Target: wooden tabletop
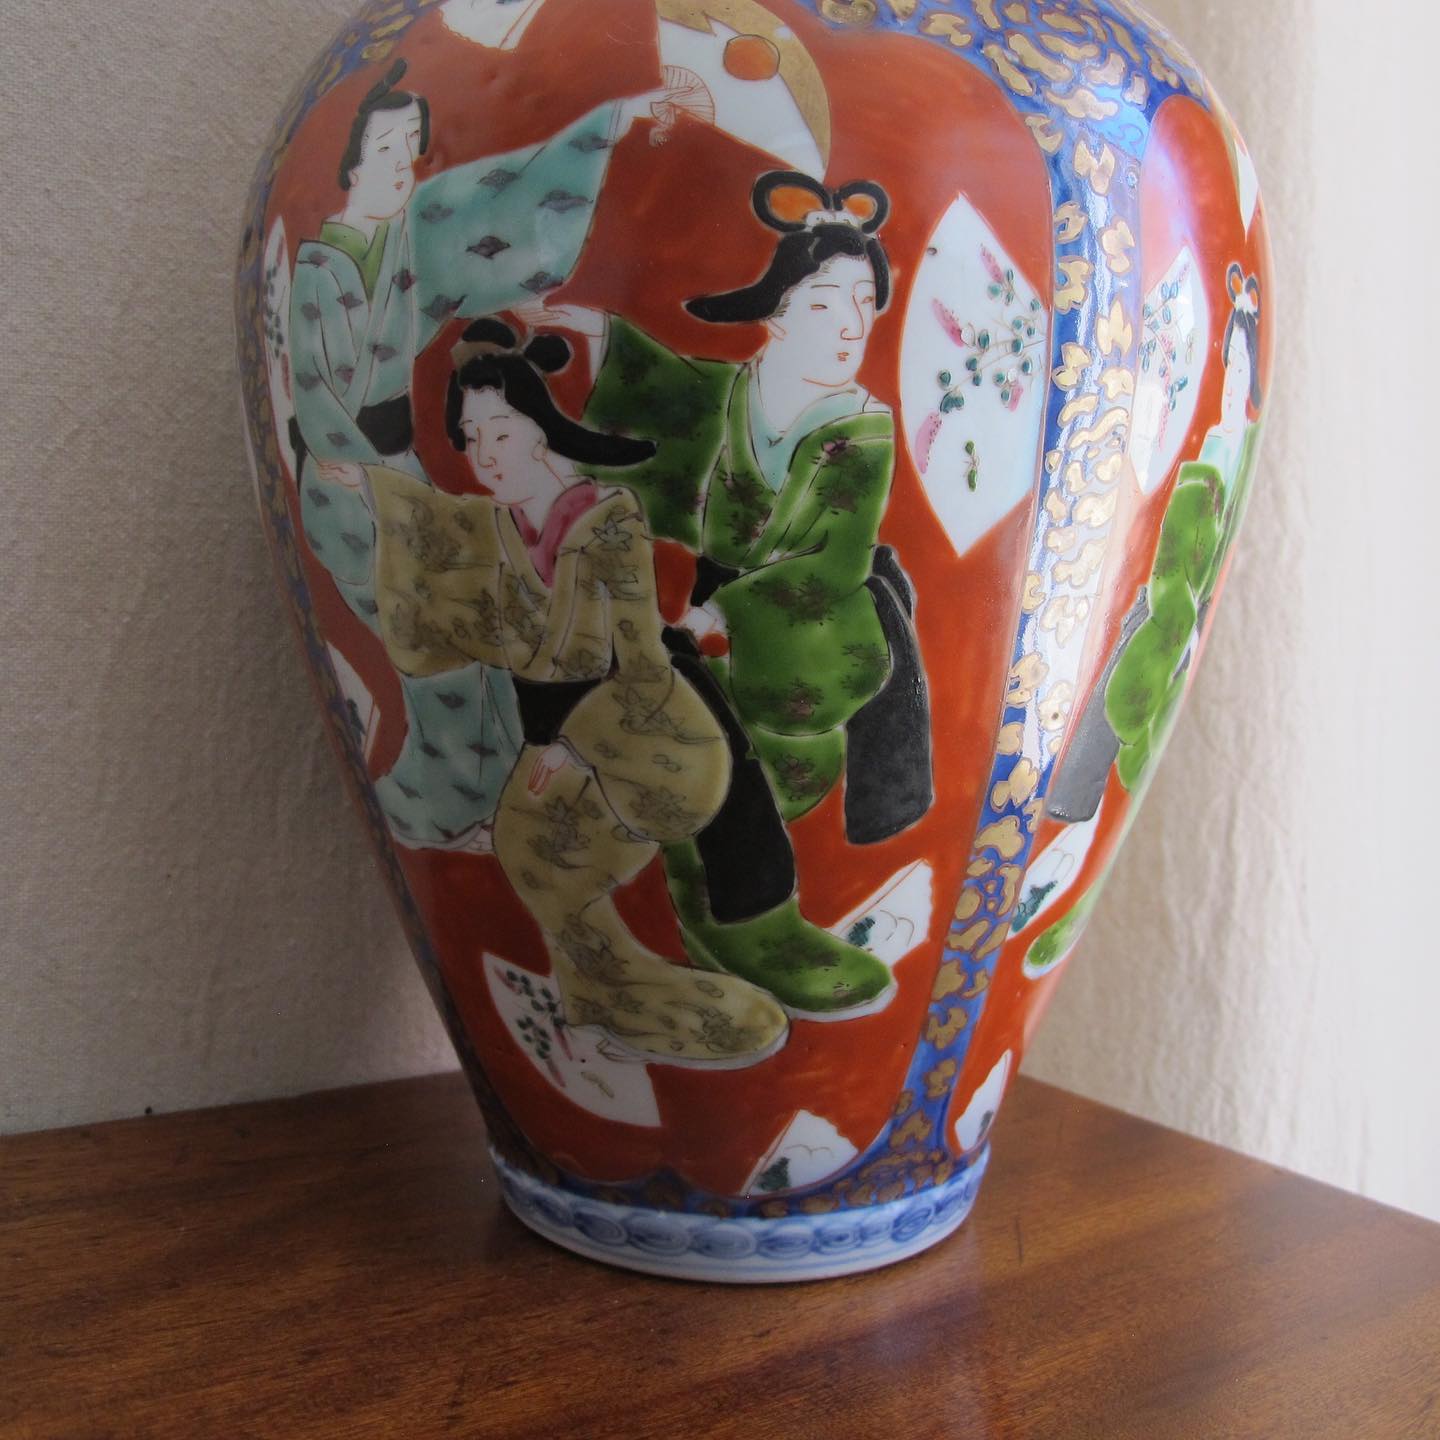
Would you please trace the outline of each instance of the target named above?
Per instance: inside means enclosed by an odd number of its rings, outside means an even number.
[[[1440,1228],[1023,1079],[1016,1084],[997,1128],[994,1162],[971,1221],[940,1248],[885,1272],[802,1286],[715,1288],[612,1271],[549,1246],[503,1211],[475,1107],[459,1078],[447,1076],[185,1115],[0,1140],[0,1435],[30,1440],[483,1437],[673,1440],[677,1437],[909,1437],[1127,1440],[1440,1437]]]

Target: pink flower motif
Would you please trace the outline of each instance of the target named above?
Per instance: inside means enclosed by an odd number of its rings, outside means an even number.
[[[932,412],[923,423],[917,435],[915,448],[918,470],[922,476],[927,472],[933,446],[942,426],[942,416],[937,412]]]
[[[980,254],[983,263],[992,280],[996,283],[1003,285],[1007,282],[997,259],[989,249],[982,245]]]
[[[932,300],[932,310],[937,320],[953,343],[963,348],[975,345],[975,331],[973,325],[962,324],[953,313],[937,300]]]

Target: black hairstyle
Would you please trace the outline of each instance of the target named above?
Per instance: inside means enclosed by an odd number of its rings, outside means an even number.
[[[395,88],[406,73],[408,62],[399,58],[380,82],[375,85],[360,103],[351,130],[347,146],[340,161],[339,180],[341,188],[347,191],[351,188],[351,173],[361,163],[366,130],[371,116],[378,112],[404,109],[413,104],[418,106],[421,120],[421,130],[419,152],[423,155],[428,151],[430,138],[430,111],[428,101],[422,96]]]
[[[1263,399],[1260,369],[1260,337],[1261,293],[1257,276],[1246,277],[1239,262],[1232,262],[1227,272],[1227,289],[1232,305],[1231,314],[1225,330],[1221,353],[1222,363],[1227,363],[1231,343],[1237,329],[1243,331],[1251,363],[1250,403],[1258,411]],[[1240,305],[1242,298],[1248,301],[1246,308],[1242,309]]]
[[[571,345],[562,337],[551,333],[533,337],[520,349],[514,331],[502,321],[489,317],[472,323],[464,332],[458,364],[450,376],[446,407],[446,430],[455,449],[464,452],[467,442],[461,426],[465,390],[495,389],[511,408],[529,418],[544,432],[549,447],[558,454],[582,464],[616,467],[638,464],[653,457],[657,450],[654,442],[592,430],[570,419],[557,408],[542,376],[565,368],[571,356]],[[468,344],[485,347],[465,356],[464,349]]]
[[[890,199],[882,187],[871,181],[854,181],[832,191],[800,172],[773,171],[760,176],[752,190],[752,205],[760,221],[782,234],[766,273],[750,285],[730,292],[691,299],[684,307],[697,318],[714,323],[746,323],[766,320],[779,313],[790,289],[822,269],[832,259],[843,254],[868,260],[875,280],[877,312],[887,307],[890,291],[889,261],[877,233],[890,212]],[[855,214],[847,201],[869,201],[869,214],[856,214],[853,221],[822,219],[814,223],[776,213],[771,201],[778,190],[800,191],[800,200],[813,199],[812,211]]]

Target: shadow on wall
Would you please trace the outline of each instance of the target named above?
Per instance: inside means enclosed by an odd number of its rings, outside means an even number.
[[[268,128],[303,69],[354,7],[350,0],[293,5],[94,0],[87,7],[32,7],[8,29],[29,156],[37,183],[16,186],[0,239],[18,269],[15,310],[26,362],[4,361],[4,430],[24,464],[7,469],[6,589],[0,607],[12,675],[0,712],[26,763],[0,774],[10,867],[0,958],[0,1130],[20,1129],[308,1089],[453,1064],[344,795],[275,586],[246,466],[233,359],[230,287],[245,190]],[[103,68],[75,64],[85,51],[106,57]]]

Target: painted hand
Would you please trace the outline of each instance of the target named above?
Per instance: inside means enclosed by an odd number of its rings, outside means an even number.
[[[545,792],[554,776],[568,765],[583,768],[568,746],[561,742],[549,746],[537,757],[529,778],[528,787],[531,794],[539,796]]]
[[[319,460],[317,466],[322,479],[356,490],[363,490],[365,482],[364,467],[357,462],[345,462]]]
[[[726,637],[728,632],[723,614],[712,606],[708,605],[700,607],[690,607],[681,623],[683,627],[690,630],[697,640],[703,640],[711,636]]]
[[[704,121],[714,121],[715,105],[712,95],[698,74],[678,67],[666,67],[663,73],[664,85],[657,89],[629,99],[621,104],[619,135],[623,135],[637,119],[653,119],[656,123],[649,137],[652,145],[664,145],[682,113],[690,113]]]
[[[608,322],[603,312],[583,306],[564,304],[551,304],[542,298],[515,305],[512,312],[530,329],[565,329],[589,339],[601,339],[605,336]]]

